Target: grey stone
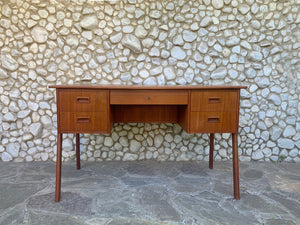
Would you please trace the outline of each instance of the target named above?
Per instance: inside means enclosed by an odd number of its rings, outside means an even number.
[[[160,56],[160,52],[158,48],[156,47],[152,47],[149,52],[149,55],[153,57],[157,57]]]
[[[157,75],[162,73],[163,68],[161,66],[157,66],[159,67],[156,67],[150,70],[150,73],[152,76]]]
[[[151,38],[146,38],[142,40],[142,45],[146,48],[151,48],[153,46],[154,42],[155,41]]]
[[[204,28],[209,26],[212,22],[212,18],[209,16],[205,16],[200,23],[200,27],[203,27]]]
[[[110,137],[105,137],[104,141],[104,145],[108,147],[112,147],[114,142],[113,143],[113,139]]]
[[[183,33],[183,39],[187,42],[194,42],[192,41],[196,40],[197,36],[197,34],[193,32],[188,30],[184,30]]]
[[[120,137],[119,141],[122,146],[124,147],[128,147],[129,145],[128,138],[126,137]]]
[[[184,78],[185,78],[187,82],[191,83],[193,81],[194,77],[195,73],[194,75],[194,70],[190,68],[188,68],[184,74]]]
[[[260,150],[258,150],[252,153],[252,159],[255,160],[259,160],[264,158],[264,155],[262,151]]]
[[[154,19],[158,19],[162,16],[161,11],[157,10],[154,10],[150,11],[150,12],[149,16]]]
[[[168,67],[164,68],[164,74],[167,80],[172,80],[176,78],[176,75],[173,67]]]
[[[279,96],[275,94],[271,93],[268,98],[268,100],[269,100],[275,104],[276,105],[281,105],[281,100]]]
[[[117,33],[115,34],[110,36],[109,40],[113,43],[119,43],[121,40],[123,35],[121,34],[123,33]]]
[[[240,4],[238,7],[239,12],[244,15],[248,13],[250,11],[250,7],[248,5],[244,4]]]
[[[51,128],[52,127],[52,123],[53,123],[50,117],[46,115],[45,115],[41,117],[41,121],[44,127],[47,128]]]
[[[0,69],[0,79],[7,79],[9,76],[6,70],[5,70],[1,68]]]
[[[256,76],[256,70],[255,70],[251,67],[248,69],[247,69],[245,73],[248,78],[255,78]]]
[[[8,29],[11,27],[11,21],[7,19],[2,18],[1,20],[0,18],[0,24],[3,28]]]
[[[241,46],[248,50],[251,50],[252,48],[250,44],[248,44],[250,43],[244,40],[243,39],[240,43]]]
[[[14,157],[18,157],[20,149],[20,144],[18,143],[9,143],[6,147],[6,151],[12,156]]]
[[[224,6],[224,1],[222,0],[212,0],[212,4],[215,9],[222,9]]]
[[[19,66],[18,62],[9,54],[8,53],[4,53],[2,54],[1,55],[1,61],[2,67],[8,70],[13,71],[17,70]],[[2,77],[6,77],[4,76],[6,75],[4,70],[2,69],[1,73]]]
[[[88,15],[84,16],[80,22],[80,25],[82,28],[90,30],[96,28],[98,25],[98,19],[96,15],[92,14],[90,15]]]
[[[47,66],[47,69],[48,71],[53,73],[57,71],[58,68],[56,63],[52,62]]]
[[[157,81],[156,81],[155,77],[150,77],[146,79],[143,83],[144,85],[153,86],[157,85]]]
[[[11,15],[12,11],[10,7],[8,6],[10,5],[5,4],[2,6],[2,10],[0,11],[2,11],[2,15],[9,18]]]
[[[97,61],[101,64],[105,63],[107,61],[107,57],[103,55],[97,55],[96,57]]]
[[[174,36],[173,40],[173,44],[176,45],[180,45],[178,46],[183,45],[184,45],[184,41],[182,35],[180,34],[176,34],[178,35]]]
[[[144,26],[140,25],[138,25],[135,30],[135,36],[138,38],[144,38],[146,37],[148,33],[146,29],[145,30]]]
[[[261,88],[265,88],[269,86],[270,84],[270,80],[266,77],[260,78],[262,77],[256,77],[255,80],[257,85]]]
[[[141,143],[135,140],[131,140],[130,143],[129,148],[131,152],[135,153],[139,152],[140,148],[142,147]]]
[[[292,136],[296,135],[296,130],[294,126],[289,125],[284,129],[283,136],[283,137],[287,137],[285,138],[290,137],[294,137]]]
[[[2,152],[1,155],[1,160],[5,162],[11,161],[13,159],[11,155],[10,154],[6,152]]]
[[[69,139],[65,139],[63,140],[63,144],[62,147],[63,145],[63,150],[66,151],[72,151],[74,148],[72,140],[68,138]]]
[[[201,42],[199,45],[198,49],[201,53],[206,54],[208,51],[208,46],[206,42]]]
[[[42,132],[42,128],[43,128],[41,123],[37,122],[38,123],[34,123],[30,125],[29,129],[32,135],[36,137],[37,137],[41,136]]]
[[[297,149],[294,149],[289,152],[289,156],[293,157],[293,158],[297,156],[298,156],[299,152]]]
[[[123,156],[123,161],[134,161],[138,159],[138,155],[131,153],[125,153],[124,158]]]
[[[286,149],[293,149],[295,145],[293,141],[291,139],[285,138],[280,138],[277,143],[278,143],[278,147]]]
[[[138,19],[146,14],[145,13],[144,11],[140,9],[136,9],[135,12],[135,18]]]
[[[18,112],[17,115],[18,118],[24,118],[28,116],[31,112],[30,110],[22,110]]]
[[[211,77],[213,79],[224,79],[227,74],[227,70],[226,67],[220,67],[218,68],[214,71],[212,72]]]
[[[15,122],[17,119],[17,115],[13,113],[9,112],[7,113],[5,113],[3,117],[3,121],[8,122]]]
[[[33,39],[38,43],[45,43],[48,39],[48,32],[45,28],[38,26],[36,26],[32,29],[31,34]]]
[[[229,47],[235,46],[239,44],[240,40],[240,38],[236,36],[233,36],[229,37],[226,41],[226,45]]]
[[[159,148],[162,144],[164,140],[164,139],[162,135],[156,135],[154,138],[154,146],[157,148]]]
[[[134,52],[136,53],[140,53],[142,52],[141,43],[140,45],[140,40],[135,36],[131,34],[127,34],[123,37],[122,42],[122,44],[126,47],[130,49]]]
[[[176,46],[172,48],[171,52],[171,56],[175,58],[175,59],[182,60],[186,57],[186,55],[185,51],[181,48],[177,46]]]
[[[281,46],[273,46],[275,47],[271,48],[270,53],[270,55],[274,55],[282,52],[283,51]]]
[[[255,51],[253,51],[249,53],[248,58],[253,61],[260,61],[264,58],[263,57],[262,53]]]

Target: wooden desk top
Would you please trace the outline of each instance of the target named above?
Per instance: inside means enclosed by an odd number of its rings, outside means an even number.
[[[64,89],[113,89],[124,89],[122,90],[131,89],[137,89],[148,90],[155,89],[157,90],[162,89],[167,90],[165,89],[174,90],[183,90],[204,89],[211,89],[215,90],[220,89],[246,89],[247,87],[248,86],[236,85],[163,85],[159,86],[159,85],[155,86],[137,85],[108,85],[88,84],[74,84],[70,85],[50,85],[49,88]]]

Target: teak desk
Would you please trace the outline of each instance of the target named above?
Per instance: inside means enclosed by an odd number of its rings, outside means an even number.
[[[76,147],[77,169],[80,169],[80,150],[79,133],[110,133],[113,122],[119,123],[140,122],[147,123],[151,122],[172,123],[178,123],[187,133],[210,133],[209,169],[213,169],[214,133],[232,133],[233,173],[234,199],[240,199],[239,186],[238,141],[237,138],[238,133],[239,117],[240,90],[246,86],[127,86],[105,85],[51,85],[50,88],[56,88],[57,100],[57,153],[55,202],[60,201],[61,185],[62,138],[63,133],[76,133]]]

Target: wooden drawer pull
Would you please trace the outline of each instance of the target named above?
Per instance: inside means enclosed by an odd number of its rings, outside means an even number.
[[[221,101],[220,97],[209,97],[208,100],[209,103],[220,103]]]
[[[86,117],[77,117],[77,123],[90,123],[90,118]]]
[[[77,97],[77,102],[80,103],[90,103],[90,98],[88,97]]]
[[[207,120],[208,123],[216,123],[220,122],[220,118],[218,117],[208,117]]]

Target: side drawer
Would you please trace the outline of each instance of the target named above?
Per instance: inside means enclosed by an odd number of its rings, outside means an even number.
[[[60,115],[60,132],[64,132],[66,133],[70,132],[74,133],[76,132],[91,133],[108,133],[110,132],[109,128],[108,117],[107,112],[61,112]]]
[[[108,91],[106,90],[72,90],[66,89],[64,90],[60,90],[58,96],[59,105],[60,109],[59,108],[60,112],[94,112],[107,111],[108,107]]]
[[[237,111],[238,92],[233,90],[203,90],[205,91],[199,90],[195,90],[191,92],[191,111],[217,111],[230,112]]]
[[[222,132],[228,133],[232,133],[236,131],[237,127],[237,113],[233,112],[191,112],[190,128],[190,132],[193,133],[224,133]]]
[[[119,105],[187,105],[188,103],[188,91],[186,90],[111,90],[110,95],[110,104]]]

